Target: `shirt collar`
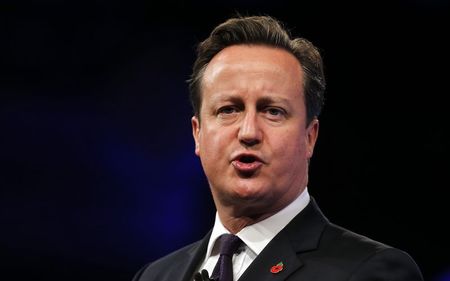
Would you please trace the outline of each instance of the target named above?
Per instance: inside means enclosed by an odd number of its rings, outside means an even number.
[[[247,226],[236,234],[256,255],[260,254],[267,245],[291,220],[304,209],[309,202],[310,198],[307,188],[305,188],[303,192],[292,202],[274,215],[254,224]],[[221,235],[230,233],[221,222],[217,212],[216,211],[215,223],[210,237],[206,254],[206,259],[210,257],[211,255],[216,241]]]

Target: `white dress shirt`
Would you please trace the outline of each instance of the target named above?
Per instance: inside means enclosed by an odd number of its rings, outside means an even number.
[[[303,210],[310,201],[310,197],[306,187],[305,190],[292,202],[287,206],[275,214],[259,222],[245,227],[236,234],[244,243],[238,253],[233,256],[233,271],[234,281],[238,279],[253,261],[262,251],[267,245],[293,218]],[[208,245],[206,255],[202,264],[199,270],[206,269],[211,275],[219,257],[219,248],[216,244],[217,239],[222,235],[230,232],[223,225],[217,213],[216,212],[215,222]]]

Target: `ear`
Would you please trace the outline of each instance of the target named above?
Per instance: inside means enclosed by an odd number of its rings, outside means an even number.
[[[307,155],[308,160],[312,157],[315,145],[318,137],[319,129],[319,120],[315,117],[310,123],[307,128],[306,131],[306,137]]]
[[[192,130],[192,131],[195,143],[195,153],[198,157],[199,156],[200,150],[199,142],[200,128],[200,122],[198,118],[199,117],[194,116],[191,118]]]

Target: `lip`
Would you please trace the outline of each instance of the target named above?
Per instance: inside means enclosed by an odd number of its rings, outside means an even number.
[[[256,170],[262,166],[262,163],[258,161],[255,161],[251,163],[247,163],[236,160],[235,159],[232,163],[233,167],[240,172],[247,173],[255,172]]]
[[[254,154],[245,153],[241,153],[233,157],[231,163],[234,168],[239,172],[247,174],[256,172],[265,162],[258,156]],[[249,163],[241,161],[244,158],[251,158],[254,160],[253,161]]]

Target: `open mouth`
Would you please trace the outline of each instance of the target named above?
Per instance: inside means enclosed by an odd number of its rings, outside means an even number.
[[[242,155],[238,157],[232,162],[233,166],[240,175],[247,177],[252,176],[263,164],[263,163],[258,157],[251,155]]]
[[[256,161],[257,161],[256,157],[252,156],[242,156],[238,158],[238,162],[239,161],[243,163],[252,163]]]

